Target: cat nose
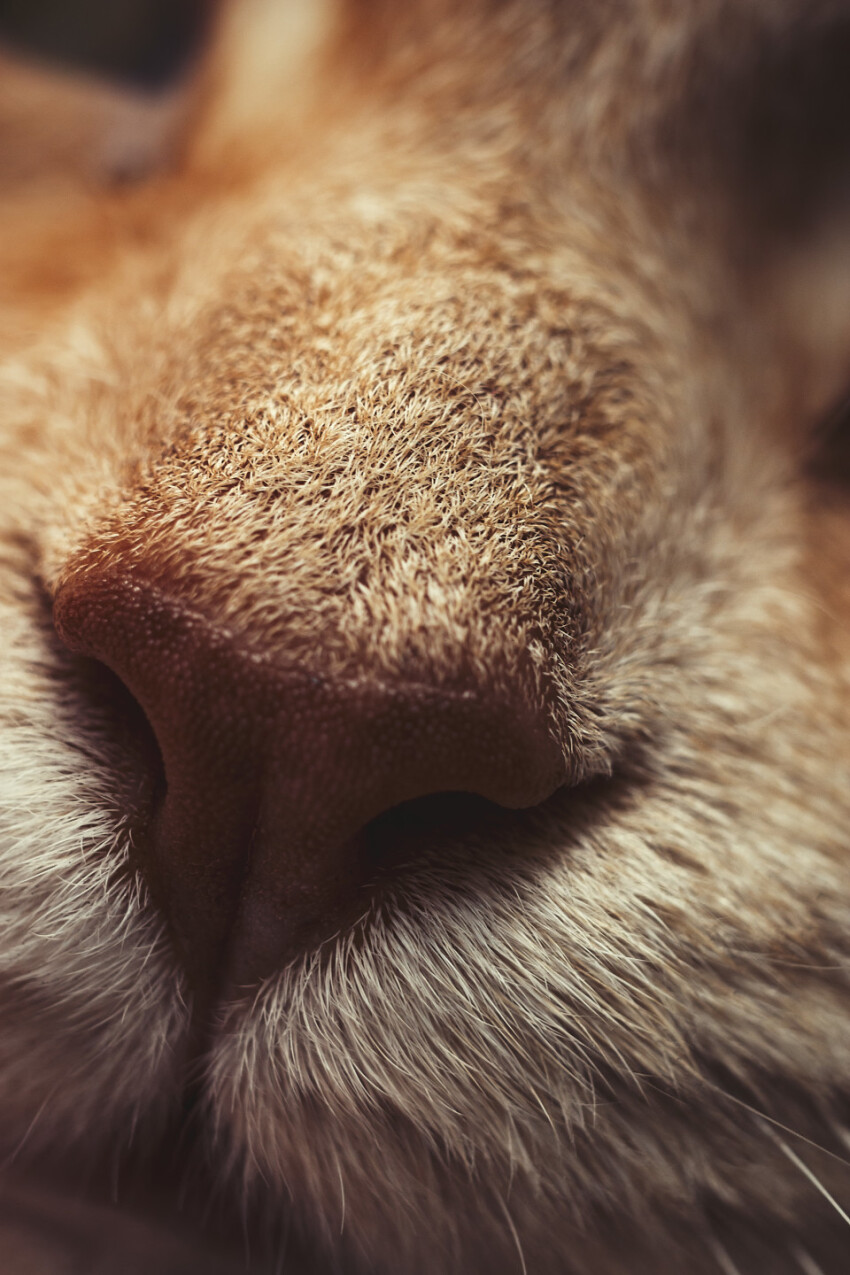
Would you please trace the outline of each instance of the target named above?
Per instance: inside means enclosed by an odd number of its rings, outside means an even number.
[[[142,707],[158,740],[165,783],[135,853],[155,902],[165,914],[179,957],[196,987],[253,985],[366,913],[372,896],[362,830],[376,816],[409,799],[446,791],[472,792],[511,809],[538,804],[564,781],[564,762],[544,712],[505,688],[506,678],[438,684],[377,676],[366,663],[345,675],[324,673],[319,650],[308,668],[296,666],[193,613],[185,604],[145,581],[92,570],[66,581],[55,598],[54,619],[59,634],[70,650],[99,660],[117,674]]]

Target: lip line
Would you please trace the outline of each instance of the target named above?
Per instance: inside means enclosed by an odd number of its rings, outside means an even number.
[[[190,1028],[185,1051],[185,1089],[198,1089],[198,1101],[203,1103],[206,1086],[205,1071],[224,1020],[231,1011],[242,1010],[259,999],[273,980],[281,975],[287,967],[306,959],[315,959],[317,954],[330,951],[347,936],[368,929],[378,895],[388,896],[390,883],[409,876],[406,863],[393,864],[383,883],[378,879],[369,883],[369,905],[348,922],[340,926],[309,948],[302,950],[278,971],[264,979],[222,994],[220,985],[202,996],[193,991],[191,995]],[[618,776],[600,775],[575,785],[563,784],[541,806],[579,799],[589,789],[599,784],[607,785]],[[506,815],[516,820],[540,810],[540,806],[509,811],[473,794],[457,793],[433,794],[437,799],[472,798],[473,802],[483,801],[494,817],[500,820]],[[509,863],[520,857],[519,852],[500,845],[498,853]],[[412,861],[414,871],[424,863],[418,854]],[[470,832],[464,829],[457,840],[462,841]],[[388,811],[384,817],[392,817],[397,811]],[[399,810],[413,803],[403,803]]]

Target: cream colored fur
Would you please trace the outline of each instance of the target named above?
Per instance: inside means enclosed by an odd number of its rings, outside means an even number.
[[[254,3],[226,11],[186,150],[173,172],[134,190],[75,193],[70,212],[51,201],[48,182],[7,202],[3,278],[0,751],[0,1141],[12,1181],[89,1177],[94,1198],[111,1175],[126,1209],[146,1207],[164,1154],[172,1172],[163,1214],[186,1182],[200,1238],[207,1190],[234,1236],[243,1207],[257,1270],[287,1251],[294,1270],[415,1275],[703,1275],[845,1270],[850,1228],[820,1190],[849,1203],[850,986],[847,526],[840,492],[829,499],[803,475],[810,429],[848,382],[847,246],[834,199],[792,235],[749,195],[718,107],[689,91],[705,74],[734,109],[762,55],[847,21],[844,5],[705,1],[587,6],[534,1]],[[221,1005],[202,1054],[192,1053],[192,1004],[162,925],[128,863],[127,798],[133,764],[105,697],[51,631],[50,602],[61,582],[96,565],[162,570],[198,612],[284,662],[354,677],[361,666],[445,686],[469,667],[548,707],[571,782],[534,811],[460,813],[402,832],[412,865],[358,926],[289,966],[242,1002]]]

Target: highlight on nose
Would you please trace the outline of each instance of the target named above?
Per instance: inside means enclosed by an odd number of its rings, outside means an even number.
[[[287,666],[284,652],[256,651],[147,581],[107,571],[88,571],[71,578],[58,592],[53,609],[57,631],[70,650],[99,660],[117,674],[141,705],[155,733],[163,761],[165,789],[136,853],[154,900],[165,913],[179,957],[196,987],[252,985],[367,911],[369,894],[358,834],[370,820],[405,801],[437,792],[468,792],[513,809],[534,805],[549,796],[565,778],[562,754],[541,714],[482,685],[455,689],[376,677],[368,666],[343,679],[323,676],[319,650],[310,669]]]

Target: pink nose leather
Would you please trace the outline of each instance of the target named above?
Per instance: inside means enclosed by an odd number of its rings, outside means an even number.
[[[415,683],[378,681],[364,668],[361,676],[333,680],[322,676],[320,651],[313,671],[288,667],[270,654],[255,652],[146,581],[90,571],[68,581],[55,597],[54,618],[60,636],[72,651],[98,659],[120,677],[144,709],[159,743],[166,786],[138,850],[138,862],[169,925],[178,954],[195,984],[252,985],[367,911],[370,896],[357,834],[374,817],[408,799],[448,790],[474,793],[507,807],[534,806],[564,781],[563,759],[546,723],[521,703],[511,704],[481,688],[450,690]]]

